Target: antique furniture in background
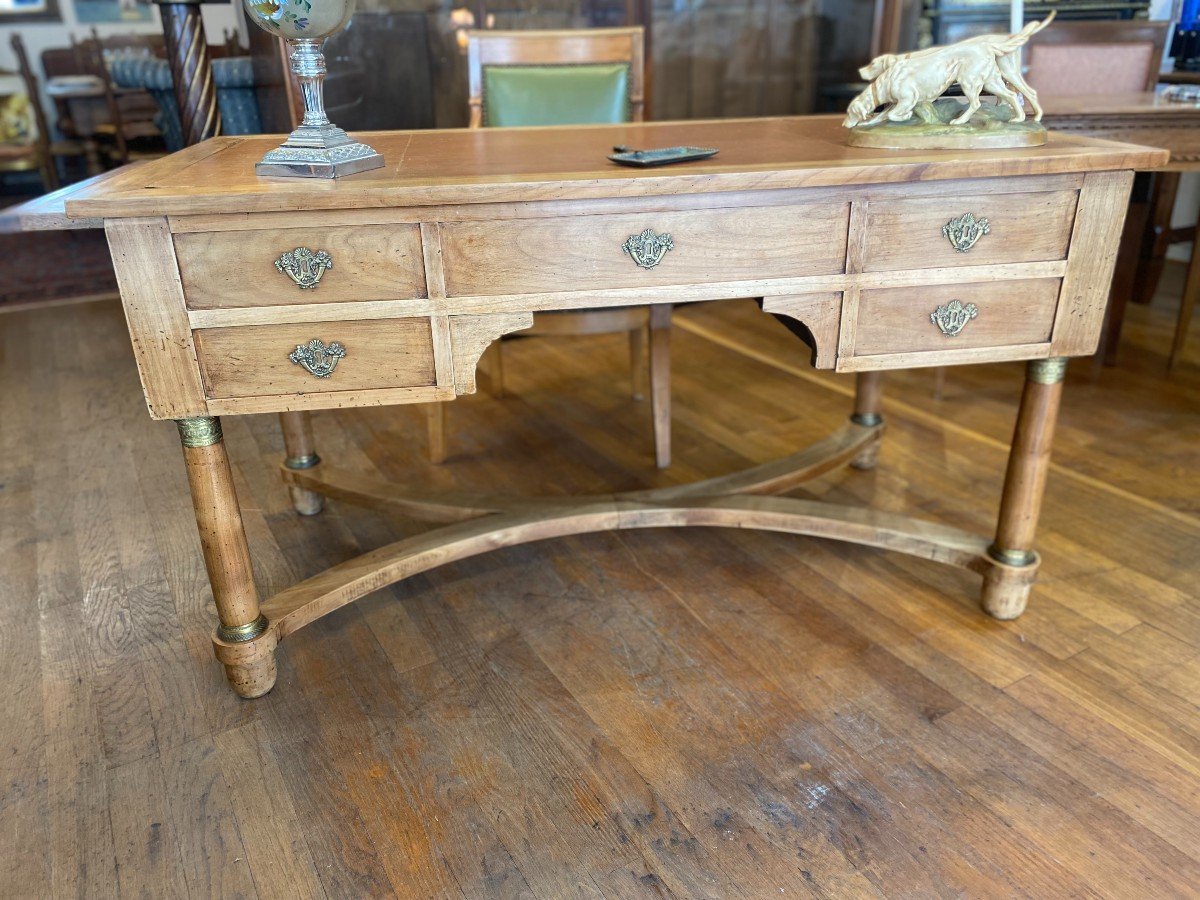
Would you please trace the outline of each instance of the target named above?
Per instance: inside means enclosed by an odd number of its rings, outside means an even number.
[[[1011,0],[926,0],[925,24],[922,29],[931,44],[945,43],[983,34],[1004,31],[1010,27]],[[1149,11],[1150,0],[1040,0],[1024,4],[1026,16],[1030,18],[1041,17],[1052,11],[1057,13],[1059,21],[1075,19],[1098,20],[1120,20],[1143,19]]]
[[[1061,21],[1034,36],[1025,51],[1026,77],[1033,87],[1046,96],[1074,96],[1092,94],[1125,94],[1153,90],[1157,81],[1170,24],[1164,21],[1113,20],[1109,21]]]
[[[468,45],[469,127],[593,124],[643,121],[644,104],[642,28],[621,28],[560,31],[470,32]],[[656,461],[659,468],[670,466],[670,305],[548,312],[534,316],[533,325],[522,334],[571,336],[619,332],[629,333],[633,396],[638,400],[648,371]],[[445,407],[439,403],[429,407],[428,425],[430,457],[440,463],[446,456]],[[491,350],[491,390],[503,395],[502,340]]]
[[[1044,103],[1048,127],[1078,134],[1128,141],[1164,148],[1170,152],[1170,161],[1153,172],[1139,172],[1132,189],[1132,200],[1123,235],[1119,260],[1113,283],[1109,320],[1102,348],[1104,363],[1111,365],[1115,363],[1127,301],[1149,302],[1157,286],[1167,247],[1174,242],[1194,239],[1195,228],[1171,228],[1171,215],[1181,172],[1200,172],[1200,106],[1168,102],[1152,90],[1144,93],[1121,95],[1048,96]],[[1168,368],[1172,370],[1179,360],[1200,288],[1200,264],[1193,249],[1185,283],[1179,316],[1168,357]]]
[[[57,190],[61,183],[57,162],[61,158],[81,159],[85,153],[82,142],[67,139],[53,140],[51,127],[41,103],[41,93],[38,80],[30,62],[20,33],[15,32],[11,35],[10,42],[18,63],[18,68],[32,112],[37,133],[34,141],[32,162],[40,172],[47,191]]]
[[[217,57],[210,47],[212,71],[223,134],[236,135],[263,133],[256,93],[253,65],[248,56]],[[140,88],[149,92],[159,110],[156,121],[168,150],[173,152],[185,147],[169,64],[164,58],[125,56],[113,59],[110,67],[114,84],[120,88]]]
[[[93,25],[90,41],[82,45],[92,56],[90,67],[102,84],[108,114],[107,121],[97,128],[97,133],[111,144],[107,151],[114,165],[123,165],[135,159],[153,158],[167,151],[157,122],[158,106],[144,88],[132,88],[114,83],[111,68],[116,59],[153,59],[151,48],[135,36],[119,35],[102,38]]]
[[[275,683],[275,646],[292,632],[375,590],[430,568],[504,546],[599,530],[690,525],[755,528],[836,538],[914,555],[981,573],[984,609],[1004,620],[1022,614],[1039,564],[1033,544],[1067,358],[1095,352],[1133,171],[1165,163],[1164,151],[1056,134],[1045,147],[1013,151],[933,152],[914,158],[843,146],[838,118],[374,134],[390,166],[322,186],[254,178],[253,165],[274,138],[219,138],[74,193],[69,215],[104,219],[150,415],[178,421],[203,550],[220,621],[213,644],[236,692],[260,697]],[[515,499],[454,497],[398,489],[321,460],[309,410],[449,400],[475,390],[475,365],[489,343],[530,326],[537,311],[715,300],[761,296],[765,311],[793,320],[819,368],[858,374],[855,411],[842,432],[786,460],[692,485],[592,498]],[[888,368],[1029,360],[994,539],[890,513],[775,496],[842,464],[873,467],[882,431],[880,376]],[[382,506],[447,525],[342,563],[260,602],[218,416],[280,412],[287,454],[281,469],[300,513],[315,514],[326,496]],[[707,142],[723,147],[721,157],[649,173],[615,166],[602,159],[608,146],[698,145]],[[654,268],[641,267],[622,246],[645,232],[673,239]],[[962,224],[968,214],[993,226],[973,239]]]

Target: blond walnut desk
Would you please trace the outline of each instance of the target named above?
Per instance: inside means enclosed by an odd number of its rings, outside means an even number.
[[[1041,149],[905,155],[844,147],[836,118],[814,118],[545,129],[502,129],[371,134],[389,165],[339,182],[259,180],[252,168],[275,138],[218,138],[73,193],[67,213],[104,219],[147,404],[153,418],[178,420],[203,551],[220,620],[213,644],[237,693],[259,697],[274,685],[276,644],[294,631],[389,583],[497,547],[598,530],[691,525],[753,528],[839,539],[924,557],[982,574],[984,610],[1001,619],[1021,615],[1039,563],[1033,544],[1066,359],[1095,352],[1133,172],[1166,162],[1165,151],[1057,134]],[[702,301],[755,296],[808,343],[815,367],[858,374],[855,410],[841,432],[785,460],[691,485],[600,497],[541,500],[437,496],[377,482],[319,460],[308,417],[312,409],[441,401],[475,391],[475,364],[491,341],[530,326],[533,311]],[[879,375],[887,369],[1029,359],[994,539],[886,513],[776,496],[840,465],[873,466],[882,430]],[[444,526],[352,559],[260,602],[218,416],[280,412],[287,454],[281,469],[299,513],[317,514],[325,497],[385,506]],[[616,143],[640,148],[686,144],[722,148],[712,161],[642,172],[610,165],[603,156]]]

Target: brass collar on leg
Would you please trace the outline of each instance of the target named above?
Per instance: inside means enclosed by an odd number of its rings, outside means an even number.
[[[220,443],[223,439],[223,435],[219,418],[207,416],[198,416],[175,420],[177,425],[183,446],[189,448],[196,448],[209,446]]]
[[[1030,360],[1027,365],[1027,381],[1043,384],[1055,384],[1060,382],[1064,379],[1068,361],[1066,357],[1049,358]]]
[[[877,413],[853,413],[850,417],[850,421],[857,425],[868,427],[874,427],[883,424],[883,418],[881,414]]]
[[[993,543],[987,550],[988,555],[995,560],[1006,565],[1016,567],[1024,567],[1033,564],[1036,560],[1036,554],[1032,551],[1011,550],[1002,548]]]
[[[268,627],[268,621],[264,615],[260,614],[253,622],[238,626],[228,626],[221,623],[217,629],[217,636],[219,640],[228,643],[242,643],[252,640],[265,632]]]

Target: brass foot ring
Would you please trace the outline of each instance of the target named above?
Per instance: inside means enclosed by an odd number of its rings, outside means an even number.
[[[1032,565],[1037,559],[1036,553],[1032,551],[1008,550],[993,544],[987,548],[988,555],[993,559],[1008,566],[1021,567]]]
[[[868,427],[874,427],[883,424],[883,416],[877,413],[855,413],[850,416],[850,421],[857,425]]]
[[[312,468],[320,463],[320,457],[315,453],[297,457],[287,457],[284,461],[284,466],[289,469],[294,470],[302,470]]]
[[[261,613],[257,619],[247,624],[236,626],[219,625],[217,629],[217,637],[222,641],[228,643],[243,643],[255,639],[266,631],[268,627],[268,620]]]

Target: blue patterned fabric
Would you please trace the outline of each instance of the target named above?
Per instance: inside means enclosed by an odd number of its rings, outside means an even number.
[[[114,84],[123,87],[141,87],[149,91],[158,105],[159,113],[156,123],[162,132],[168,149],[173,151],[183,148],[182,129],[175,101],[169,64],[166,60],[143,56],[120,56],[110,59],[109,66]],[[262,131],[260,114],[255,94],[252,65],[249,57],[231,57],[212,60],[212,64],[217,91],[217,100],[222,120],[222,135],[258,134]]]

